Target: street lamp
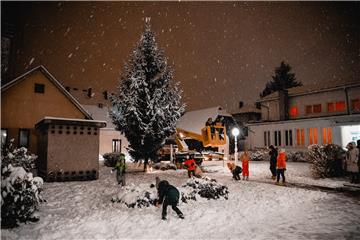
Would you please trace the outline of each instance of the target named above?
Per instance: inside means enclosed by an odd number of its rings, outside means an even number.
[[[237,165],[238,156],[237,141],[237,136],[238,136],[240,132],[238,128],[237,129],[236,127],[232,129],[232,135],[234,136],[235,140],[235,147],[234,151],[235,165]]]

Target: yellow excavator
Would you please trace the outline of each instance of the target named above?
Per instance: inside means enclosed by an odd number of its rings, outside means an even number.
[[[226,144],[226,128],[220,124],[214,124],[216,125],[209,126],[205,126],[205,127],[201,129],[201,135],[197,133],[191,132],[183,129],[177,128],[176,131],[176,138],[175,138],[179,151],[189,151],[189,150],[186,143],[185,144],[185,139],[194,139],[201,142],[204,147],[211,147],[213,148],[222,146]]]

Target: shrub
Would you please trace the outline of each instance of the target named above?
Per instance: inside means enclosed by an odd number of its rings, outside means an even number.
[[[2,168],[6,167],[10,164],[14,167],[21,167],[27,172],[29,172],[35,169],[35,161],[37,158],[37,156],[33,154],[30,154],[25,147],[18,148],[14,148],[13,141],[14,141],[12,138],[9,145],[4,147],[2,154],[1,160],[1,164]]]
[[[341,176],[343,172],[342,167],[342,159],[344,151],[340,146],[332,144],[325,145],[310,145],[308,148],[308,156],[311,163],[311,172],[314,177],[323,178],[334,177]]]
[[[305,151],[296,151],[292,152],[288,152],[287,155],[287,161],[298,162],[307,162],[309,157],[308,158],[308,153]]]
[[[255,149],[257,150],[249,151],[248,151],[250,158],[251,161],[270,161],[269,150],[265,149]],[[240,155],[241,156],[242,152]]]
[[[115,167],[115,165],[117,161],[122,153],[116,152],[112,152],[114,153],[106,153],[103,155],[104,161],[104,165],[108,167]]]

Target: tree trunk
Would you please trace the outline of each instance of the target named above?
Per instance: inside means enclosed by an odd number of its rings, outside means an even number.
[[[144,162],[144,172],[148,171],[147,170],[148,161],[148,157],[145,157]]]

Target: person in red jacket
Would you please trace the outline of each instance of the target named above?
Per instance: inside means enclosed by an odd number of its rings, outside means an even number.
[[[284,175],[286,168],[286,156],[285,149],[281,149],[278,155],[277,160],[277,180],[276,184],[279,184],[280,176],[282,177],[282,183],[285,184],[285,173]]]
[[[186,169],[187,167],[188,173],[188,177],[191,178],[191,176],[195,176],[196,164],[196,163],[193,156],[191,154],[191,156],[187,158],[185,162],[184,163]]]
[[[243,173],[242,171],[243,179],[244,181],[246,177],[246,180],[250,179],[249,178],[249,156],[247,152],[248,151],[244,151],[244,152],[241,157],[240,160],[241,158]]]

